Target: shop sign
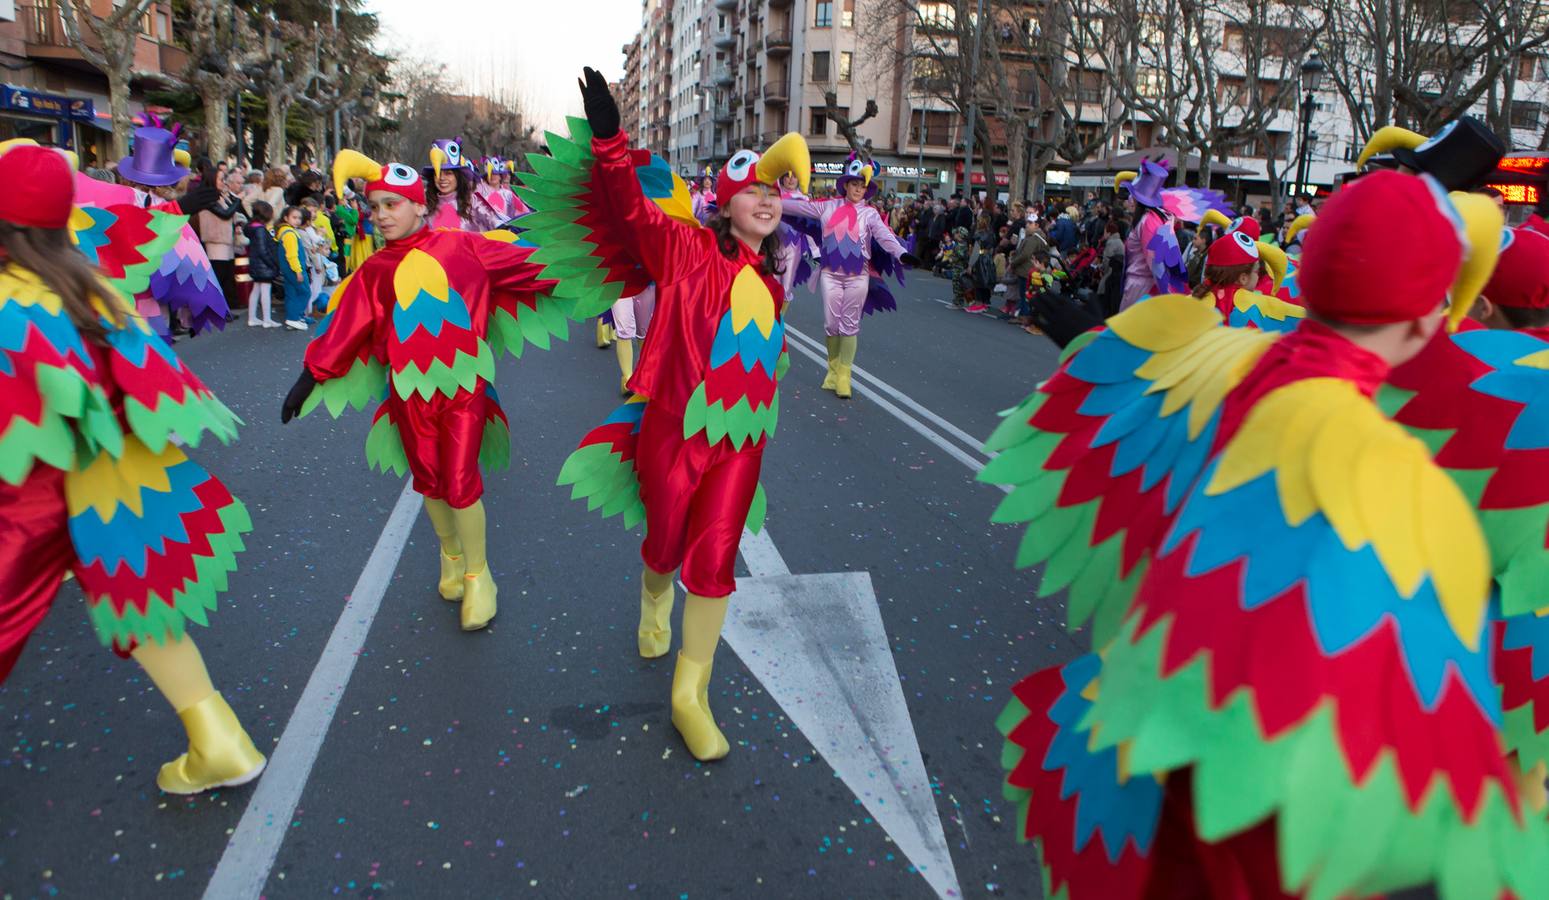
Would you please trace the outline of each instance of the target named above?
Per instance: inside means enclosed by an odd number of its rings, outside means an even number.
[[[55,117],[91,121],[95,119],[94,103],[91,99],[62,96],[31,91],[8,85],[0,85],[0,106],[9,109]]]

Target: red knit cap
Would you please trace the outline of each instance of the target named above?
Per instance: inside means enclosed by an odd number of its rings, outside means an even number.
[[[1440,310],[1458,273],[1465,251],[1462,221],[1438,183],[1429,177],[1382,170],[1362,177],[1335,194],[1320,211],[1316,227],[1308,231],[1298,271],[1303,301],[1311,311],[1331,321],[1357,325],[1377,325],[1417,320]]]
[[[365,187],[365,193],[368,198],[371,192],[382,191],[396,194],[421,205],[426,203],[425,186],[419,172],[408,166],[401,163],[391,163],[381,167],[381,175],[376,179],[368,182]]]
[[[1250,265],[1259,262],[1259,253],[1256,241],[1245,230],[1234,230],[1211,243],[1207,253],[1206,263],[1210,266],[1227,267]]]
[[[68,224],[73,204],[74,184],[70,163],[54,149],[37,146],[17,146],[0,156],[0,219],[22,226],[55,229],[64,228]]]
[[[1498,305],[1525,308],[1549,308],[1549,235],[1528,228],[1507,229],[1501,253],[1492,274],[1483,291],[1485,297]]]

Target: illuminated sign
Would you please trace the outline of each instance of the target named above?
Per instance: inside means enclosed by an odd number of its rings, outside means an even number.
[[[1505,202],[1511,204],[1530,205],[1534,206],[1538,205],[1543,195],[1541,187],[1537,185],[1523,184],[1489,184],[1488,187],[1500,192]]]
[[[89,121],[95,119],[95,108],[92,100],[35,92],[7,85],[0,85],[0,107],[17,111],[34,113],[59,118],[68,118]]]
[[[1549,156],[1522,156],[1520,157],[1506,157],[1501,159],[1498,167],[1499,171],[1515,173],[1537,173],[1549,169]]]

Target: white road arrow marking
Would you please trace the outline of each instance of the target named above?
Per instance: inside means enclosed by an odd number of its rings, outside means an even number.
[[[792,576],[766,530],[757,535],[744,531],[740,551],[752,577],[739,580],[722,635],[770,694],[899,847],[940,898],[963,897],[868,572]]]

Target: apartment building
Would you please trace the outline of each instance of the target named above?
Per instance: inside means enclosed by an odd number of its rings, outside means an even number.
[[[642,35],[637,32],[633,39],[621,49],[625,60],[623,75],[616,87],[621,119],[621,127],[631,136],[640,135],[644,105],[642,100],[640,70],[642,62],[641,55]]]
[[[700,122],[705,105],[703,82],[705,46],[703,30],[706,0],[673,0],[670,16],[672,28],[673,62],[671,70],[670,139],[668,161],[678,172],[687,174],[693,171],[699,159]]]
[[[26,136],[44,144],[75,149],[84,165],[104,165],[110,152],[112,131],[106,78],[86,61],[67,37],[55,0],[14,0],[14,19],[0,18],[0,65],[6,70],[0,88],[0,140]],[[170,1],[151,4],[143,17],[135,51],[136,73],[181,73],[187,64],[187,53],[173,44],[173,10]],[[132,83],[131,110],[137,117],[146,109],[144,92],[150,85],[138,79]],[[92,0],[92,11],[99,16],[110,15],[115,5],[113,0]],[[171,110],[152,108],[153,112],[166,113]]]

